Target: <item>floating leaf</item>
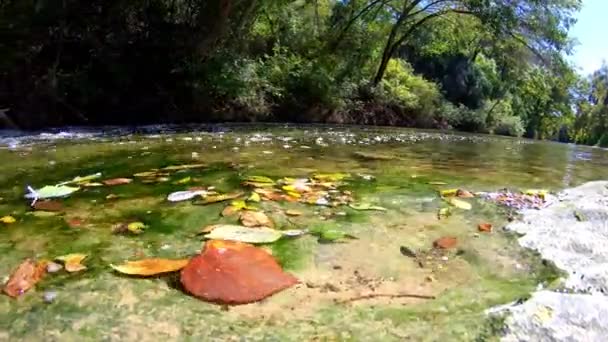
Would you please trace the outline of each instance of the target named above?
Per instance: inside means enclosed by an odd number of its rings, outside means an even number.
[[[304,235],[308,233],[308,230],[294,229],[290,230],[282,230],[281,232],[284,236],[291,237],[296,237]]]
[[[262,212],[246,211],[241,213],[239,218],[243,226],[248,227],[264,227],[273,228],[274,224],[267,215]]]
[[[303,215],[303,213],[297,210],[290,209],[285,211],[285,214],[289,216],[299,216]]]
[[[101,187],[105,185],[103,183],[95,182],[91,182],[89,183],[77,183],[80,185],[84,187]]]
[[[447,185],[447,183],[446,182],[438,181],[431,181],[427,183],[430,185]]]
[[[29,212],[26,214],[31,215],[40,218],[51,217],[56,216],[62,214],[59,212],[41,211],[32,211],[34,212]]]
[[[244,304],[259,301],[298,283],[297,279],[291,275],[284,272],[274,258],[264,250],[245,243],[222,241],[208,241],[203,253],[191,259],[188,264],[181,272],[181,282],[187,292],[203,300],[224,304]]]
[[[446,207],[447,208],[440,208],[437,215],[438,219],[441,220],[441,219],[449,217],[451,214],[451,209]]]
[[[181,165],[175,165],[169,166],[162,168],[162,170],[169,171],[173,171],[186,170],[193,169],[202,168],[206,166],[205,164],[185,164]]]
[[[107,186],[112,186],[128,184],[132,182],[133,180],[129,178],[112,178],[114,179],[110,179],[104,180],[101,182]]]
[[[133,176],[136,177],[141,178],[154,177],[157,175],[158,171],[145,171],[147,172],[142,172],[134,174]]]
[[[192,179],[191,177],[184,177],[174,182],[174,184],[178,185],[183,184],[191,183]]]
[[[13,271],[3,290],[8,296],[15,298],[23,294],[30,289],[43,278],[46,273],[46,262],[37,262],[31,259],[26,259]]]
[[[127,225],[127,230],[135,234],[139,234],[141,233],[147,228],[145,224],[141,222],[132,222],[128,224]]]
[[[251,228],[235,225],[219,225],[204,237],[208,239],[224,240],[237,241],[251,243],[271,243],[280,239],[283,235],[281,232],[273,229],[264,227],[256,228]]]
[[[445,199],[448,203],[458,208],[465,210],[470,210],[472,209],[472,205],[469,203],[465,201],[459,199],[457,198],[451,197]]]
[[[493,228],[492,224],[488,223],[480,223],[478,226],[478,230],[481,232],[492,232]]]
[[[176,260],[172,259],[150,258],[151,259],[146,259],[134,261],[128,261],[121,265],[109,265],[115,270],[123,274],[143,276],[151,276],[166,273],[178,271],[185,267],[189,261],[188,259],[178,259]]]
[[[255,192],[253,192],[247,200],[253,202],[260,202],[261,200],[261,198],[259,194]]]
[[[441,237],[433,242],[433,247],[441,249],[449,249],[454,248],[457,244],[457,239],[454,237]]]
[[[64,267],[67,272],[75,272],[82,271],[88,268],[80,263],[88,256],[85,254],[78,253],[74,253],[55,258],[55,259],[64,263]]]
[[[33,199],[35,198],[40,199],[44,199],[61,197],[65,197],[79,190],[79,187],[73,187],[61,185],[56,186],[44,186],[43,188],[36,190],[31,189],[29,193],[25,195],[25,198]]]
[[[207,196],[204,200],[199,202],[195,202],[195,204],[204,204],[202,205],[226,201],[226,200],[230,200],[235,199],[242,196],[244,194],[241,192],[237,192],[236,193],[217,195],[211,196]]]
[[[444,190],[440,191],[440,195],[443,197],[449,197],[456,196],[457,192],[458,194],[459,189],[447,189],[449,190]]]
[[[8,215],[0,218],[0,222],[4,223],[5,224],[12,224],[16,222],[16,219],[12,216]]]
[[[259,188],[254,190],[254,192],[260,194],[264,199],[274,201],[279,201],[284,199],[284,198],[283,194],[282,194],[277,191],[270,189],[261,189]]]
[[[241,183],[243,184],[241,185],[246,186],[257,188],[270,188],[274,186],[274,183],[263,183],[257,182],[245,181]]]
[[[48,211],[55,212],[59,212],[64,210],[62,202],[50,200],[46,200],[44,201],[37,201],[32,207],[36,210]]]
[[[120,198],[121,196],[114,194],[109,194],[104,198],[107,200],[112,200]]]
[[[187,191],[180,191],[174,192],[168,195],[167,200],[171,202],[176,202],[189,200],[194,198],[198,196],[205,196],[208,192],[204,190],[197,190],[193,191],[189,190]]]
[[[323,181],[334,182],[341,181],[345,179],[350,177],[350,174],[346,173],[333,173],[331,174],[313,174],[312,178],[318,181]]]
[[[387,209],[383,207],[371,205],[372,204],[350,204],[349,207],[356,210],[368,210],[383,211],[387,211]]]

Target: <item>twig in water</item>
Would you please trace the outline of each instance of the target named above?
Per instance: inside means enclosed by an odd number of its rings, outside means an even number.
[[[408,298],[431,299],[435,299],[435,296],[415,294],[408,294],[406,293],[398,294],[373,293],[370,294],[362,295],[347,299],[336,302],[340,304],[348,303],[360,300],[375,298],[379,297],[398,298]]]

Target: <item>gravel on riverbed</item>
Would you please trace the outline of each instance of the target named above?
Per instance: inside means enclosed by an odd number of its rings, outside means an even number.
[[[510,223],[505,229],[524,234],[519,240],[520,245],[538,251],[544,259],[549,260],[568,274],[564,286],[575,293],[565,293],[549,291],[541,291],[534,293],[531,299],[520,305],[506,306],[489,312],[506,312],[510,314],[506,321],[506,332],[503,341],[608,341],[608,276],[608,181],[598,181],[587,183],[578,187],[566,190],[558,194],[558,201],[547,207],[540,210],[523,210],[521,219]]]

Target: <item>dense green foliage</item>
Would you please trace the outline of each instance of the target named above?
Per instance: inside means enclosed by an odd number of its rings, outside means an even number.
[[[581,0],[512,0],[508,1],[462,0],[119,0],[1,0],[0,5],[0,45],[4,54],[0,62],[0,106],[10,109],[1,121],[24,127],[69,124],[131,124],[155,122],[222,121],[279,121],[372,124],[446,128],[589,143],[608,142],[606,131],[606,67],[596,73],[591,80],[582,79],[563,58],[572,46],[567,34]]]

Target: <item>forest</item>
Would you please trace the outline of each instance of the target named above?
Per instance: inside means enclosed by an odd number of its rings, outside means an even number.
[[[101,0],[0,0],[0,127],[28,129],[67,125],[131,125],[155,123],[225,122],[276,122],[381,125],[447,129],[608,146],[608,64],[589,75],[581,75],[567,59],[576,43],[567,35],[582,4],[580,0]]]

